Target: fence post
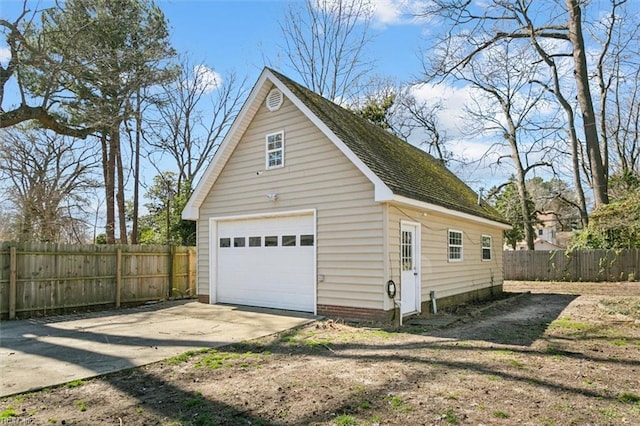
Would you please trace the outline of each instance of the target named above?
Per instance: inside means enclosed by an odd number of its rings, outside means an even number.
[[[121,304],[121,299],[122,277],[122,252],[121,248],[117,248],[116,253],[116,287],[115,304],[116,308],[119,308]]]
[[[174,245],[169,245],[169,258],[168,285],[169,283],[168,290],[168,298],[171,298],[173,295],[173,288],[176,281],[175,271],[176,269],[174,264],[175,260],[176,250]]]
[[[188,246],[187,248],[187,252],[186,273],[186,284],[185,286],[186,290],[185,290],[189,297],[193,297],[193,293],[191,290],[192,285],[191,284],[191,250]]]
[[[17,254],[16,247],[10,247],[10,264],[9,287],[9,319],[13,321],[16,317],[16,308],[17,286]]]

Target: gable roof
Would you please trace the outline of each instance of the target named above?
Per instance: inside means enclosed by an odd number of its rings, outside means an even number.
[[[193,193],[183,212],[183,219],[198,219],[198,210],[234,148],[266,95],[271,83],[277,87],[370,179],[374,185],[376,201],[395,201],[452,213],[457,212],[470,219],[481,218],[503,227],[505,222],[499,213],[486,203],[478,204],[478,195],[434,157],[353,113],[328,100],[272,69],[265,68],[222,144]]]

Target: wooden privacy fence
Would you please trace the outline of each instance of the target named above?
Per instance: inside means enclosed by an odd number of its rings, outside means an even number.
[[[135,304],[172,298],[188,298],[196,296],[195,277],[196,258],[195,247],[107,245],[64,245],[60,244],[0,242],[0,315],[2,319],[22,318],[99,307],[119,307],[123,304]]]
[[[637,281],[640,277],[640,249],[629,249],[625,250],[584,250],[568,252],[563,250],[553,251],[531,251],[525,250],[504,252],[504,279],[509,280],[571,281]]]

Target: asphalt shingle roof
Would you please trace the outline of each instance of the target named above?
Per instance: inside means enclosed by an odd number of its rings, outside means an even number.
[[[457,211],[496,221],[506,223],[505,219],[493,208],[485,202],[478,206],[478,195],[434,157],[348,110],[326,99],[274,70],[269,70],[294,93],[297,98],[302,102],[343,141],[351,151],[397,195],[433,204]]]

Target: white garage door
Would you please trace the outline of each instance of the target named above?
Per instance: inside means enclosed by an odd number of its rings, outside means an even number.
[[[313,312],[315,307],[315,279],[314,256],[315,236],[313,214],[302,216],[286,216],[234,221],[219,221],[217,227],[217,298],[218,302]]]

